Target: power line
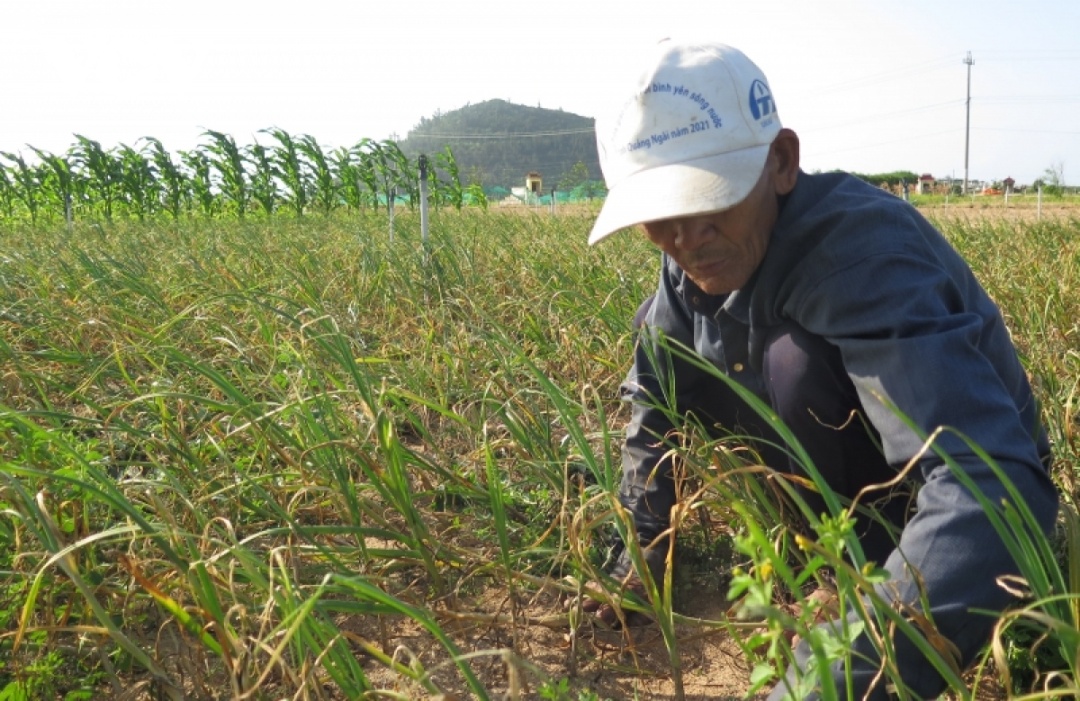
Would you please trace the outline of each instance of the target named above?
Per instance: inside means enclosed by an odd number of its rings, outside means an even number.
[[[1062,135],[1067,135],[1071,136],[1080,135],[1080,131],[1041,130],[1029,129],[1016,129],[993,127],[974,127],[974,131],[991,131],[1011,133],[1051,134]]]
[[[595,134],[595,128],[536,132],[519,132],[500,134],[475,134],[431,133],[420,134],[410,133],[408,138],[420,137],[459,140],[473,139],[480,140],[503,140],[519,138],[530,138],[587,134]]]
[[[913,74],[924,73],[931,69],[945,67],[955,60],[955,53],[944,57],[933,59],[919,64],[905,65],[901,68],[891,69],[820,87],[815,87],[810,91],[816,95],[841,90],[847,90],[853,87],[868,83],[878,83],[900,78]]]
[[[999,96],[977,97],[980,104],[1012,104],[1016,103],[1023,104],[1067,103],[1080,101],[1080,95],[1073,96],[1067,95],[1065,96]]]
[[[879,122],[883,119],[919,112],[932,110],[956,105],[960,104],[961,100],[953,100],[944,102],[920,106],[907,109],[884,113],[880,113],[862,116],[856,119],[837,123],[831,123],[825,126],[800,126],[800,130],[812,131],[824,131],[837,128],[846,127],[865,122]]]
[[[987,53],[980,51],[980,60],[988,60],[992,62],[1010,62],[1051,61],[1055,62],[1068,61],[1080,61],[1080,55],[1054,55],[1051,53],[1044,53],[1041,55],[1026,55],[1019,53],[1002,52],[998,53],[991,52]]]
[[[920,134],[915,134],[896,139],[872,143],[862,143],[846,148],[832,148],[827,151],[805,154],[808,158],[836,153],[841,153],[861,150],[883,146],[914,141],[920,141],[931,137],[956,133],[959,129],[954,128],[935,132]]]

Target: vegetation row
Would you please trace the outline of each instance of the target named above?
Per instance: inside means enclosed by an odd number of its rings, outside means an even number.
[[[32,146],[28,147],[38,158],[29,160],[21,153],[0,152],[0,219],[27,218],[31,221],[113,220],[117,216],[143,221],[161,216],[177,220],[185,216],[244,216],[289,211],[299,216],[311,211],[374,209],[399,200],[414,208],[419,203],[421,166],[429,186],[429,197],[435,206],[462,207],[466,200],[485,206],[486,200],[479,185],[463,188],[454,157],[448,147],[430,156],[407,157],[394,141],[363,139],[354,146],[325,150],[311,135],[294,136],[275,128],[261,131],[270,137],[271,145],[256,143],[240,146],[231,135],[207,130],[203,145],[173,155],[157,138],[147,137],[132,145],[105,148],[98,142],[81,135],[65,154],[53,154]]]

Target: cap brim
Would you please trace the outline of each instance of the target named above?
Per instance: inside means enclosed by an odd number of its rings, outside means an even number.
[[[721,211],[737,204],[747,197],[761,175],[770,146],[764,144],[740,150],[680,163],[649,168],[627,177],[611,189],[589,235],[587,242],[591,245],[622,229],[646,222]]]

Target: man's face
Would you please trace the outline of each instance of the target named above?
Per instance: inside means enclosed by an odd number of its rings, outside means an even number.
[[[778,193],[773,181],[770,163],[767,163],[761,177],[749,195],[737,205],[721,212],[648,222],[641,225],[647,237],[678,264],[701,290],[710,295],[724,294],[739,289],[750,279],[764,257],[778,213]]]

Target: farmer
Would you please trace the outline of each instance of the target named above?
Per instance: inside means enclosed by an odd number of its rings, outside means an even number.
[[[722,44],[689,44],[666,40],[657,45],[639,77],[596,125],[601,162],[609,193],[589,237],[590,245],[623,228],[635,227],[662,251],[658,289],[638,313],[641,327],[632,370],[621,391],[634,404],[624,446],[620,500],[630,513],[653,578],[663,581],[670,510],[677,500],[672,453],[673,416],[693,415],[703,426],[750,441],[766,466],[794,475],[802,471],[770,428],[728,385],[668,348],[676,342],[695,351],[718,371],[768,404],[793,432],[833,491],[852,501],[867,487],[885,524],[857,515],[856,530],[866,559],[885,567],[892,580],[878,586],[879,594],[917,609],[923,592],[938,631],[957,647],[964,667],[988,641],[996,619],[978,610],[1001,611],[1014,600],[995,580],[1018,569],[981,507],[936,451],[945,452],[995,505],[1008,498],[1004,485],[971,445],[983,448],[1014,485],[1048,532],[1056,518],[1057,493],[1048,473],[1051,452],[1031,388],[998,309],[947,241],[909,204],[844,173],[810,174],[800,171],[800,142],[795,132],[783,127],[764,73],[741,52]],[[946,684],[906,636],[899,635],[895,658],[903,683],[919,696],[934,697]],[[872,643],[862,635],[850,660],[854,698],[887,696]],[[625,548],[611,574],[626,589],[643,591]],[[615,620],[613,605],[590,599],[584,607],[605,620]],[[802,492],[819,514],[826,509],[811,489]],[[781,698],[795,677],[791,671],[772,693]],[[831,669],[839,689],[844,689],[843,663]],[[917,489],[917,500],[909,499],[911,489],[886,490],[885,483]],[[810,655],[804,642],[795,651],[801,665]],[[952,428],[938,434],[928,449],[925,439],[941,426]]]

